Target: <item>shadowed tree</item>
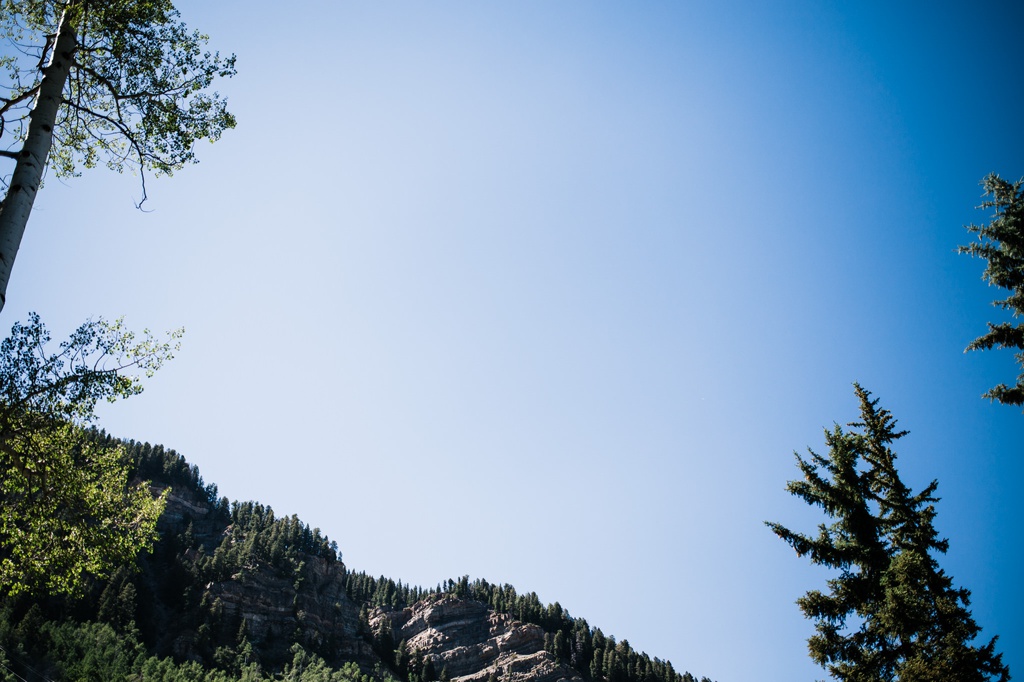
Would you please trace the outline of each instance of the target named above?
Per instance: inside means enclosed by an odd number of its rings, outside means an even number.
[[[5,191],[0,207],[0,310],[5,303],[9,278],[45,169],[50,166],[58,177],[72,176],[101,162],[119,172],[128,169],[141,174],[145,202],[145,173],[169,174],[194,160],[194,143],[201,139],[215,140],[236,123],[219,94],[206,92],[215,78],[234,75],[234,59],[205,51],[207,36],[187,30],[170,0],[0,0],[0,40],[7,41],[0,64],[7,82],[0,82],[0,155],[14,163],[13,170],[0,174]]]
[[[794,532],[777,523],[766,524],[802,556],[837,572],[828,582],[829,592],[810,591],[796,602],[806,616],[815,620],[816,633],[808,641],[810,656],[836,679],[848,682],[1007,682],[1010,673],[995,650],[995,638],[980,646],[972,643],[981,631],[968,610],[970,591],[953,586],[952,579],[939,566],[934,554],[946,552],[949,542],[939,537],[934,526],[937,481],[915,494],[901,480],[895,466],[896,455],[888,446],[907,432],[896,430],[896,420],[858,385],[854,385],[860,402],[861,421],[849,425],[856,430],[846,431],[838,426],[826,433],[827,457],[811,452],[809,460],[796,456],[803,479],[789,482],[787,490],[813,506],[820,506],[831,522],[820,526],[816,537]]]
[[[987,200],[979,207],[995,209],[989,224],[967,226],[968,230],[978,236],[978,241],[958,248],[960,252],[987,259],[987,265],[982,277],[990,284],[1007,290],[1011,293],[1007,298],[995,301],[993,305],[1009,311],[1014,318],[1024,315],[1024,179],[1011,184],[993,173],[983,180]],[[986,350],[995,347],[1017,349],[1016,359],[1024,371],[1024,323],[988,323],[989,331],[969,344],[966,350]],[[1001,384],[984,393],[984,397],[1009,405],[1024,405],[1024,372],[1018,376],[1015,386]]]

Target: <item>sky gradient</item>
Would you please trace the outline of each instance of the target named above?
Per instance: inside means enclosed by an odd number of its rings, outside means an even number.
[[[674,667],[725,682],[820,679],[804,644],[812,629],[793,602],[827,578],[770,533],[765,519],[810,532],[822,518],[783,490],[796,473],[793,451],[824,450],[822,429],[857,418],[854,380],[871,390],[911,434],[896,445],[902,474],[916,490],[939,479],[938,527],[952,545],[941,565],[973,595],[973,614],[1016,675],[1024,675],[1022,496],[1024,414],[979,398],[983,391],[1018,374],[1010,352],[962,353],[1001,314],[989,304],[1002,294],[980,280],[983,263],[954,253],[967,223],[984,221],[979,181],[992,171],[1014,180],[1024,175],[1023,6],[1017,3],[733,2],[291,3],[186,0],[178,5],[186,22],[210,35],[213,48],[238,54],[238,76],[220,86],[240,124],[173,178],[149,179],[147,212],[138,212],[139,179],[95,169],[72,181],[49,180],[40,194],[11,281],[2,327],[35,309],[59,336],[91,316],[125,317],[134,328],[186,328],[183,350],[135,399],[105,409],[102,425],[117,435],[174,447],[232,499],[256,499],[321,529],[338,543],[349,568],[427,586],[465,574],[531,591]]]

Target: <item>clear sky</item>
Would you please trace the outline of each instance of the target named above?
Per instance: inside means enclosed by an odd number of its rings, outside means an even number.
[[[182,1],[179,10],[219,50],[237,53],[239,75],[221,86],[240,122],[219,144],[199,148],[201,164],[149,185],[148,214],[134,210],[139,180],[98,169],[67,183],[51,179],[40,194],[12,277],[3,328],[35,309],[59,335],[91,316],[126,316],[130,326],[187,329],[183,350],[138,397],[105,411],[109,432],[178,449],[231,499],[256,499],[318,527],[339,543],[348,567],[427,586],[466,574],[532,591],[675,667],[726,682],[823,678],[805,654],[811,627],[793,601],[826,579],[762,526],[769,518],[810,532],[821,518],[783,490],[796,471],[792,452],[823,448],[822,429],[857,417],[854,380],[871,390],[912,434],[899,443],[901,472],[916,489],[940,479],[939,528],[952,542],[942,565],[973,594],[973,613],[1016,673],[1024,676],[1022,478],[1024,466],[1024,414],[980,399],[981,392],[1019,373],[1010,352],[961,353],[1000,313],[989,305],[1000,293],[980,280],[983,263],[954,253],[969,237],[962,225],[982,221],[980,180],[991,171],[1014,180],[1024,175],[1024,5],[1012,2],[353,2]]]

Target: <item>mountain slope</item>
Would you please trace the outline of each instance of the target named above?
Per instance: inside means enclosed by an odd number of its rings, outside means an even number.
[[[35,603],[23,598],[0,603],[0,682],[6,668],[28,679],[40,673],[54,680],[89,677],[76,666],[85,659],[122,661],[118,674],[135,679],[186,679],[247,680],[273,679],[306,680],[394,679],[400,682],[455,680],[462,682],[696,682],[689,673],[678,674],[669,663],[638,652],[565,612],[558,604],[544,606],[534,593],[520,594],[512,587],[463,577],[428,590],[347,570],[334,542],[293,516],[277,517],[271,508],[254,502],[228,503],[177,452],[130,441],[127,448],[137,478],[149,481],[155,495],[169,487],[168,503],[159,523],[160,539],[151,555],[139,556],[135,567],[123,567],[76,604],[57,599]],[[106,653],[63,647],[61,637],[99,642],[111,634],[118,634]],[[174,672],[156,674],[160,666]]]

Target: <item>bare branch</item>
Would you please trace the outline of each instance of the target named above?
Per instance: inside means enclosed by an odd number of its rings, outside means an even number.
[[[139,170],[140,178],[140,182],[142,189],[142,197],[140,201],[134,204],[136,209],[146,212],[151,212],[142,208],[143,204],[147,201],[148,197],[146,183],[145,169],[144,167]]]
[[[6,102],[3,106],[0,106],[0,115],[4,114],[19,103],[35,96],[39,89],[40,84],[36,84],[35,86],[17,96],[12,99],[1,98]]]

